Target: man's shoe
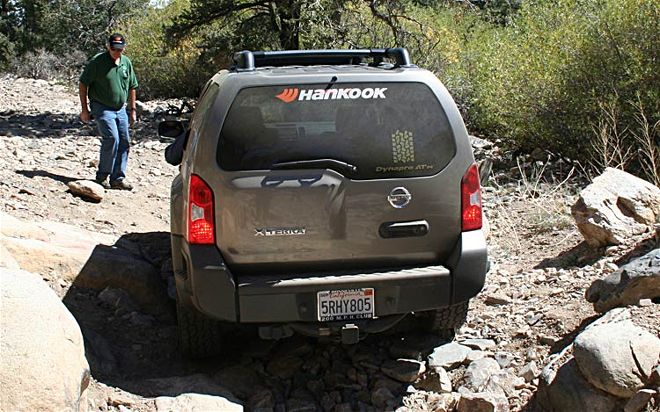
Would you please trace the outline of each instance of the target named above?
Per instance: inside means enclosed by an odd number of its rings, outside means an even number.
[[[133,188],[133,186],[122,179],[123,180],[117,180],[110,183],[110,185],[112,189],[123,190],[131,191]]]
[[[95,182],[103,187],[103,188],[107,190],[111,189],[111,185],[108,182],[107,178],[102,180],[98,179],[95,179]]]

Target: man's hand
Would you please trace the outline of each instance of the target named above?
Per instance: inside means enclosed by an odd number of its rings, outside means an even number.
[[[134,124],[137,120],[136,99],[136,91],[133,87],[133,89],[129,89],[128,99],[127,103],[127,107],[130,111],[129,116],[130,126],[133,126]]]
[[[88,107],[88,102],[87,104],[88,99],[87,95],[88,93],[88,89],[86,85],[81,82],[79,84],[79,93],[81,108],[80,118],[82,122],[86,124],[89,123],[91,116]]]
[[[90,113],[87,109],[83,109],[80,114],[80,118],[83,123],[89,123],[90,119]]]

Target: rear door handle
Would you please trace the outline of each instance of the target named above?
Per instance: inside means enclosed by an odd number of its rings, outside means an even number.
[[[386,222],[380,225],[379,232],[380,236],[384,238],[416,237],[425,236],[429,231],[429,223],[425,220],[415,220],[417,221],[397,222]]]

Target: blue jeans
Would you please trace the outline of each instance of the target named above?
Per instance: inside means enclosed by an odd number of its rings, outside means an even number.
[[[125,106],[118,110],[104,105],[93,100],[90,105],[92,114],[96,120],[98,130],[102,138],[99,164],[96,179],[101,181],[110,176],[110,182],[119,181],[125,178],[128,157],[130,144],[129,135],[129,121]]]

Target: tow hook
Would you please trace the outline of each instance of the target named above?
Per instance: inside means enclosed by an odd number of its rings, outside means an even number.
[[[359,342],[359,329],[357,325],[353,324],[347,324],[342,327],[341,332],[341,339],[343,344],[355,344]]]

